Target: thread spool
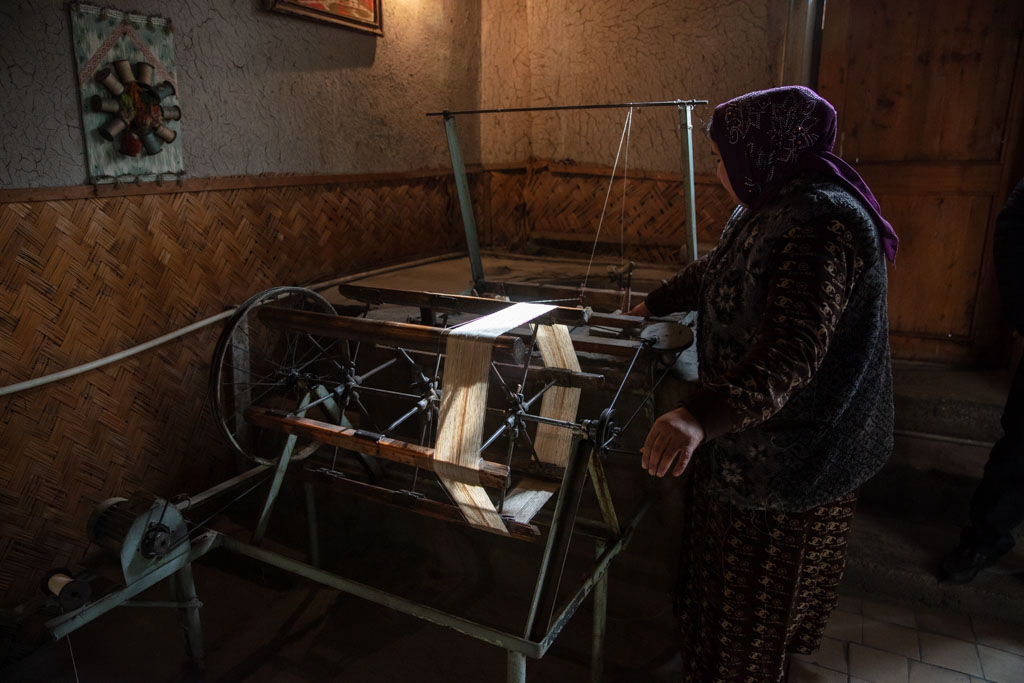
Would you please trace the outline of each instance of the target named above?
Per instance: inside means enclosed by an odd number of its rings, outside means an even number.
[[[114,67],[120,81],[124,84],[130,83],[136,80],[129,60],[123,59],[114,62]]]
[[[156,136],[153,131],[146,131],[139,136],[143,146],[148,154],[153,155],[159,153],[162,149],[162,144]]]
[[[70,574],[70,570],[63,568],[51,570],[44,579],[42,587],[44,593],[55,596],[64,611],[71,611],[77,609],[87,603],[91,597],[91,587],[88,582],[73,578]]]
[[[136,66],[138,73],[138,82],[148,85],[151,84],[152,76],[154,68],[151,64],[144,62],[139,62]]]
[[[95,79],[106,88],[115,97],[120,96],[125,90],[123,85],[117,78],[112,70],[108,68],[104,68],[96,73]]]
[[[127,128],[127,122],[123,119],[117,116],[99,129],[100,134],[107,140],[112,140]]]
[[[155,87],[155,91],[159,99],[161,100],[176,94],[176,90],[174,86],[171,82],[165,80],[156,86]]]
[[[180,107],[176,105],[161,107],[162,113],[162,118],[167,121],[181,120],[181,111]]]
[[[91,108],[94,112],[111,113],[117,113],[121,110],[118,101],[98,95],[93,95],[90,99]]]
[[[172,143],[176,138],[176,132],[165,125],[161,124],[154,131],[155,136],[168,143]]]

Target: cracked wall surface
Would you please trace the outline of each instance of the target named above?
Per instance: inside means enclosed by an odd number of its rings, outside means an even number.
[[[672,100],[678,98],[709,99],[710,105],[695,110],[694,126],[702,126],[716,103],[748,91],[777,85],[786,32],[788,4],[763,0],[688,0],[684,1],[638,0],[626,3],[609,0],[571,0],[554,4],[545,0],[485,0],[484,24],[502,39],[483,41],[481,106],[538,106]],[[525,131],[513,128],[514,136],[528,140],[529,153],[538,158],[569,159],[582,163],[613,164],[624,128],[625,109],[530,114]],[[629,166],[654,170],[680,170],[679,116],[673,108],[636,110],[629,136]],[[483,130],[483,155],[488,161],[505,162],[521,159],[521,144],[513,144],[495,127]],[[697,173],[714,173],[707,142],[699,131],[695,131]]]
[[[101,5],[142,13],[167,16],[173,21],[183,121],[183,157],[190,178],[271,173],[360,173],[401,171],[447,164],[447,150],[440,119],[427,119],[425,111],[474,106],[479,102],[480,8],[475,0],[386,0],[383,4],[383,38],[267,11],[260,0],[184,0],[172,3],[149,0],[109,0]],[[68,13],[63,3],[17,0],[0,4],[0,176],[0,188],[41,187],[81,184],[87,180]],[[471,129],[462,134],[467,160],[479,158],[478,129]]]

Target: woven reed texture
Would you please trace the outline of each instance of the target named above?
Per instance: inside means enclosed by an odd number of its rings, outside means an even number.
[[[609,195],[608,176],[550,170],[546,165],[540,164],[529,167],[527,173],[491,173],[493,243],[520,245],[532,240],[578,252],[583,257],[589,256],[597,229],[601,224],[601,240],[596,253],[618,256],[620,235],[623,242],[622,250],[625,258],[648,263],[676,263],[680,261],[679,248],[685,243],[686,207],[683,181],[648,178],[615,178]],[[698,183],[695,188],[699,245],[701,254],[715,244],[734,206],[727,193],[716,183]],[[550,235],[578,237],[578,242],[553,240]],[[514,192],[521,187],[521,196]]]
[[[26,203],[0,204],[0,309],[0,385],[6,385],[88,362],[151,339],[217,313],[272,285],[310,282],[450,250],[464,243],[461,230],[454,230],[454,186],[444,177],[406,181],[254,189]],[[153,350],[68,380],[0,398],[0,601],[10,606],[34,595],[46,569],[77,563],[87,550],[85,524],[94,505],[107,498],[145,489],[163,497],[199,489],[231,474],[232,460],[203,407],[208,367],[220,327],[214,325]]]
[[[272,285],[307,283],[461,248],[465,241],[453,182],[443,174],[412,179],[158,194],[0,204],[0,385],[7,385],[95,360],[213,315]],[[88,549],[84,528],[93,507],[104,499],[144,490],[166,497],[184,491],[195,492],[232,474],[233,461],[203,406],[210,357],[221,328],[212,326],[153,350],[78,377],[0,399],[0,605],[14,605],[35,594],[41,576],[51,567],[76,565]],[[472,173],[470,181],[482,246],[522,247],[537,230],[579,233],[582,244],[571,247],[586,258],[607,189],[607,176],[552,173],[541,163],[523,169]],[[684,206],[681,182],[631,179],[626,189],[624,224],[631,239],[683,242]],[[724,191],[698,184],[700,239],[714,241],[729,211]],[[626,255],[639,261],[677,262],[679,247],[631,245]],[[604,224],[605,235],[618,235],[621,191],[616,185]],[[618,243],[602,245],[601,251],[618,254]]]

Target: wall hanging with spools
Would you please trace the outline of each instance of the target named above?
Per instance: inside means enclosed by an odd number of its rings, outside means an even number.
[[[184,173],[181,138],[181,109],[178,102],[171,20],[75,3],[70,6],[72,29],[90,182],[97,183],[147,181],[182,177]]]

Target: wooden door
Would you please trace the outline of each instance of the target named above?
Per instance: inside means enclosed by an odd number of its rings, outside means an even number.
[[[902,240],[896,266],[890,269],[889,313],[894,357],[994,365],[1006,333],[999,323],[999,305],[991,262],[991,229],[994,218],[1017,178],[1024,74],[1021,45],[1024,3],[1017,0],[828,0],[824,13],[817,91],[834,103],[840,115],[836,152],[856,167],[869,183]]]

